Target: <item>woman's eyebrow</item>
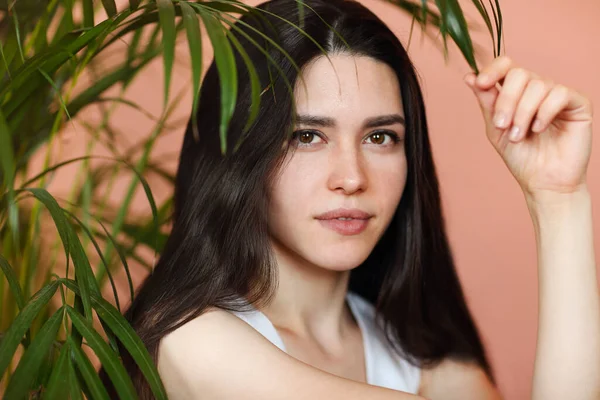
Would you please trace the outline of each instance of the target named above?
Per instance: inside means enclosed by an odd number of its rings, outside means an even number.
[[[405,126],[405,121],[404,117],[398,114],[391,114],[387,115],[383,115],[366,119],[364,124],[364,128],[373,128],[381,126],[391,125],[399,123]]]
[[[388,115],[384,115],[367,118],[363,124],[363,128],[372,128],[389,125],[397,124],[397,123],[405,125],[405,121],[404,117],[398,114],[390,114]],[[304,114],[296,115],[295,123],[308,126],[329,127],[336,127],[335,118]]]
[[[335,121],[333,118],[304,114],[300,114],[302,115],[297,115],[295,119],[295,123],[298,124],[310,126],[327,127],[335,127]]]

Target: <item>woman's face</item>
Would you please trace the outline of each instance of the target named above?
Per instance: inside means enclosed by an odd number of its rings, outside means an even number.
[[[390,66],[368,57],[340,54],[330,56],[332,64],[324,57],[319,57],[302,71],[306,87],[298,80],[295,91],[298,118],[295,127],[294,152],[290,152],[277,179],[272,183],[269,216],[269,228],[276,254],[307,261],[319,267],[339,271],[355,268],[367,258],[391,221],[404,189],[407,171],[404,141],[405,132],[403,107],[398,79]],[[324,214],[336,210],[342,214]],[[339,215],[350,220],[338,220]]]

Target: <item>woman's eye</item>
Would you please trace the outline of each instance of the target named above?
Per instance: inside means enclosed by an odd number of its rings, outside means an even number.
[[[371,143],[378,145],[386,145],[392,143],[390,142],[397,143],[399,140],[399,136],[392,132],[374,132],[367,138],[371,140]],[[386,136],[388,140],[386,142]]]
[[[318,141],[314,141],[320,139],[319,135],[315,132],[306,130],[303,131],[296,131],[294,134],[294,138],[298,145],[301,146],[306,146],[318,143]]]

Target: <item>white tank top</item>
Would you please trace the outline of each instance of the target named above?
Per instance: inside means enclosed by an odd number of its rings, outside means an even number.
[[[395,353],[387,342],[383,331],[375,320],[375,309],[373,305],[356,293],[348,292],[346,297],[348,305],[354,316],[362,333],[366,364],[366,375],[368,384],[410,393],[417,394],[419,386],[421,373],[420,369]],[[264,313],[256,309],[245,312],[231,312],[235,315],[246,322],[259,332],[281,350],[287,352],[282,339],[274,326]]]

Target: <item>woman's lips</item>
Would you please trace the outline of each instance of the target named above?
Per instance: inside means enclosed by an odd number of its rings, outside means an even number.
[[[366,229],[373,215],[363,210],[356,208],[337,208],[321,214],[316,217],[323,226],[336,232],[342,235],[357,235]]]
[[[350,236],[351,235],[356,235],[360,233],[366,229],[370,220],[370,218],[366,219],[352,219],[348,220],[332,219],[319,219],[319,223],[323,226],[336,232],[342,235]]]

